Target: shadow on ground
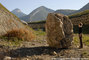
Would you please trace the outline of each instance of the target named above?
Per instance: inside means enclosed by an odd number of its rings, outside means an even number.
[[[47,54],[52,55],[53,50],[54,51],[58,53],[59,52],[64,49],[58,49],[44,46],[40,46],[42,47],[37,47],[25,48],[20,48],[15,50],[11,50],[10,52],[10,56],[13,57],[20,57],[18,56],[23,57],[36,55]]]

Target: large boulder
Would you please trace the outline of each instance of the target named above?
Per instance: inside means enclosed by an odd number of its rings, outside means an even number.
[[[70,46],[73,39],[73,26],[69,18],[68,17],[61,14],[59,14],[49,13],[46,21],[46,25],[47,39],[47,43],[48,43],[50,47],[61,48],[68,48]]]

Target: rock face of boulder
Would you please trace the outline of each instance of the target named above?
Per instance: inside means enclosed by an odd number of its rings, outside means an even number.
[[[20,18],[16,18],[18,17],[16,16],[9,11],[1,4],[0,5],[0,35],[6,34],[7,32],[7,31],[17,28],[25,28],[25,27],[21,22],[19,19]]]
[[[49,13],[46,21],[46,27],[47,39],[47,43],[48,43],[50,47],[61,48],[68,48],[70,46],[73,39],[73,26],[69,18],[66,16],[59,14]]]

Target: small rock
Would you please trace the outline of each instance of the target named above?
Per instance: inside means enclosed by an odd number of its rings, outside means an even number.
[[[5,60],[11,60],[11,57],[6,56],[4,59]]]
[[[52,55],[56,55],[58,54],[54,51],[53,50]]]
[[[36,45],[34,43],[31,45]]]

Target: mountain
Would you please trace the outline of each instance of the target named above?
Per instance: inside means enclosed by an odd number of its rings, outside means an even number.
[[[26,14],[22,12],[21,11],[21,10],[17,8],[15,9],[12,11],[10,11],[18,17],[26,16]]]
[[[26,29],[24,23],[23,25],[19,18],[12,13],[8,10],[1,4],[0,5],[0,36],[6,34],[8,32],[6,31],[11,31],[12,29],[16,29],[21,28]]]
[[[20,18],[23,20],[28,22],[32,21],[36,21],[45,20],[49,12],[50,13],[54,12],[54,10],[47,8],[43,6],[39,7],[31,12],[29,15],[22,17]]]
[[[79,11],[89,10],[89,3],[87,4],[80,9]]]
[[[59,9],[61,10],[57,10],[53,13],[60,13],[65,15],[69,15],[68,14],[73,12],[77,10],[64,9]]]
[[[76,13],[83,12],[81,11],[89,10],[89,3],[87,3],[87,4],[78,10],[71,13],[70,14],[70,15]]]

